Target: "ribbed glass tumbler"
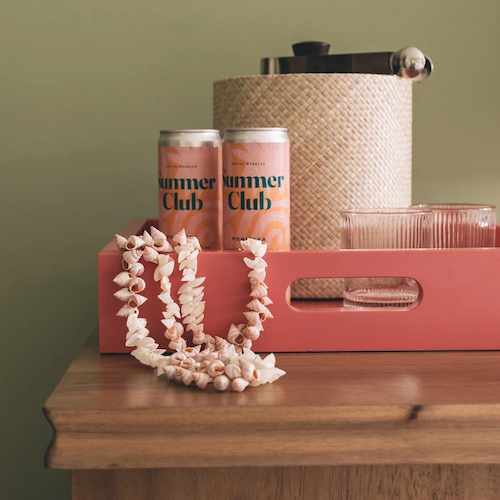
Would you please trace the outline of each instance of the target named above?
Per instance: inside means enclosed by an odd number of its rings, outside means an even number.
[[[491,205],[471,204],[424,204],[411,206],[413,209],[424,210],[431,210],[433,214],[433,247],[441,249],[458,248],[478,248],[495,246],[496,224],[496,207]]]
[[[408,249],[431,248],[432,240],[432,211],[423,209],[381,209],[351,210],[341,211],[341,248],[362,250],[373,249]],[[419,287],[414,279],[407,277],[382,278],[378,277],[368,277],[364,278],[347,278],[344,294],[344,307],[351,308],[398,307],[407,307],[417,300],[419,293]]]

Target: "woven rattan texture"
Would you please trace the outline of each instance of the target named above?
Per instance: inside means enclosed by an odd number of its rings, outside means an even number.
[[[408,206],[411,202],[412,114],[412,83],[394,76],[351,74],[291,74],[287,75],[242,77],[216,81],[214,85],[214,127],[220,129],[242,127],[287,127],[291,144],[291,249],[338,249],[340,244],[339,210],[348,208]],[[294,284],[291,295],[295,298],[334,298],[342,295],[342,280],[302,280]]]

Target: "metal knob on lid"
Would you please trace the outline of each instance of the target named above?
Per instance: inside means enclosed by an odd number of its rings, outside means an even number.
[[[261,74],[266,75],[301,73],[355,73],[396,75],[419,83],[425,81],[431,74],[433,70],[433,62],[418,49],[414,47],[407,47],[395,52],[381,52],[371,53],[328,55],[329,43],[308,41],[299,43],[293,45],[294,57],[283,57],[265,58],[261,60]]]

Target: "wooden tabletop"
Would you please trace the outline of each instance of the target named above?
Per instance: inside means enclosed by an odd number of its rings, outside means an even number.
[[[44,412],[54,428],[54,438],[47,453],[46,462],[49,467],[70,469],[185,467],[334,465],[349,464],[500,463],[500,352],[458,352],[277,354],[277,363],[288,375],[271,385],[248,389],[243,393],[215,393],[177,385],[156,377],[155,371],[140,364],[130,355],[100,355],[95,334],[74,361],[45,405]]]

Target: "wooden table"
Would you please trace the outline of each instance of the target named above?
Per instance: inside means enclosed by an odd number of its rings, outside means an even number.
[[[294,499],[377,500],[381,499],[494,500],[500,499],[500,408],[500,352],[278,354],[278,364],[288,374],[273,385],[248,390],[241,394],[206,392],[169,383],[128,355],[99,355],[95,334],[77,357],[45,405],[45,413],[54,428],[54,438],[48,450],[46,460],[47,467],[72,470],[72,500],[133,499],[161,500]]]

